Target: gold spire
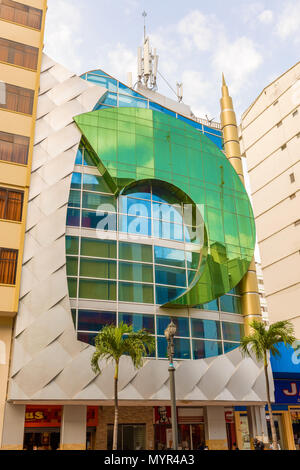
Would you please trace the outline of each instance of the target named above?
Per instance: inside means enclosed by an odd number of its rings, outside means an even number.
[[[242,162],[238,132],[236,120],[236,116],[234,111],[232,99],[229,94],[228,88],[226,84],[224,74],[222,74],[222,97],[220,101],[221,109],[221,121],[224,144],[224,149],[226,156],[239,176],[244,185],[244,179]],[[244,318],[245,329],[245,333],[249,334],[249,323],[256,318],[261,318],[261,310],[255,264],[254,258],[253,258],[249,267],[248,271],[240,283],[242,299],[242,310]]]

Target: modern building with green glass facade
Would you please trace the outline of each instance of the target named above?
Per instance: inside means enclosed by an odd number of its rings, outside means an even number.
[[[180,448],[196,449],[203,440],[213,449],[227,449],[237,441],[246,448],[248,444],[248,431],[235,422],[236,406],[248,406],[251,435],[261,435],[265,430],[264,406],[266,399],[263,366],[240,354],[239,343],[244,333],[243,290],[241,282],[248,271],[254,253],[255,229],[250,201],[239,176],[225,155],[221,125],[196,118],[186,112],[187,106],[168,100],[169,106],[162,106],[156,94],[133,90],[99,69],[78,77],[44,55],[42,65],[22,272],[19,310],[15,330],[4,434],[5,446],[31,445],[29,435],[36,421],[29,413],[57,407],[56,426],[49,424],[44,433],[59,435],[60,449],[111,448],[113,415],[113,370],[111,364],[103,364],[103,374],[95,376],[90,367],[94,338],[104,325],[124,322],[132,325],[135,331],[145,327],[155,338],[155,351],[140,370],[135,370],[125,356],[122,360],[120,370],[120,414],[119,447],[125,449],[161,449],[169,447],[170,423],[167,347],[164,331],[172,318],[176,325],[175,348],[176,386]],[[96,417],[91,427],[87,411],[92,408]],[[35,426],[41,434],[43,427]]]

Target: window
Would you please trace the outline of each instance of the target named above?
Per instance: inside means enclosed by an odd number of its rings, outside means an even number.
[[[35,70],[37,69],[38,56],[39,50],[38,48],[12,41],[6,39],[0,38],[0,61],[6,62],[12,64]]]
[[[282,152],[285,148],[286,150],[287,145],[285,144],[281,146],[281,147]]]
[[[146,449],[146,424],[119,424],[118,429],[118,450],[142,450]],[[112,449],[113,439],[113,425],[109,424],[107,427],[107,449],[110,450]]]
[[[18,163],[23,164],[27,164],[28,159],[29,139],[28,137],[19,136],[19,135],[0,132],[0,160]]]
[[[292,173],[288,176],[290,177],[290,182],[293,183],[295,182],[295,177],[294,173]]]
[[[27,114],[32,114],[34,97],[34,91],[24,88],[12,85],[2,82],[0,88],[0,108],[22,113]]]
[[[28,6],[21,3],[10,0],[0,0],[0,18],[6,20],[10,21],[39,30],[41,29],[41,26],[43,11],[39,9]]]
[[[0,219],[4,219],[17,221],[21,221],[22,215],[23,193],[19,191],[9,190],[5,188],[0,188]]]
[[[18,251],[12,249],[0,248],[0,284],[9,284],[11,285],[15,284],[15,280],[17,263]]]
[[[294,193],[290,195],[290,198],[291,200],[295,198],[296,197],[296,193]]]

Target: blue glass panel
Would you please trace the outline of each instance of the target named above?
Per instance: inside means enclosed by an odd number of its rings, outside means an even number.
[[[220,322],[212,320],[198,319],[196,319],[192,318],[191,321],[192,337],[207,339],[221,339],[221,337]]]
[[[187,339],[175,338],[174,341],[174,358],[177,359],[190,359],[190,341]],[[158,357],[161,358],[167,358],[167,340],[163,337],[158,337],[157,340],[157,345]]]
[[[78,340],[91,345],[94,346],[95,344],[95,335],[96,337],[97,333],[86,333],[78,332],[77,334],[77,338]]]
[[[162,220],[166,222],[170,222],[183,224],[182,223],[182,209],[181,205],[177,204],[172,205],[172,206],[168,204],[156,203],[156,202],[152,204],[153,213],[153,217],[156,219]]]
[[[243,324],[239,324],[228,322],[222,322],[223,337],[224,341],[240,341],[241,337],[244,336],[244,328]]]
[[[111,193],[111,191],[107,184],[102,176],[98,176],[89,174],[84,174],[83,177],[83,190],[94,191],[106,193]]]
[[[105,105],[116,106],[117,106],[117,94],[115,93],[110,93],[108,92],[104,97],[100,99],[99,104]]]
[[[138,97],[143,98],[144,98],[143,96],[130,88],[120,82],[119,83],[119,93],[124,93],[129,95]]]
[[[185,289],[183,289],[172,287],[165,287],[157,286],[156,289],[156,303],[160,305],[162,305],[176,298],[185,292]]]
[[[212,127],[210,127],[203,125],[204,131],[204,133],[209,133],[214,134],[218,136],[222,136],[222,131],[220,130],[218,130]]]
[[[159,264],[168,265],[174,266],[185,267],[185,253],[183,250],[179,250],[165,247],[156,246],[154,247],[155,263]]]
[[[173,322],[176,326],[176,331],[175,336],[185,337],[189,337],[189,323],[188,318],[180,317],[172,317]],[[167,327],[171,321],[171,317],[169,316],[162,316],[158,315],[156,319],[157,321],[157,335],[164,335],[164,332]]]
[[[186,274],[185,270],[168,267],[156,266],[155,271],[155,275],[156,283],[159,284],[170,285],[175,286],[186,287]]]
[[[225,295],[221,297],[220,298],[220,310],[225,312],[241,314],[241,301],[239,297],[237,297],[229,295]]]
[[[83,149],[79,148],[76,155],[75,164],[78,165],[82,165],[82,164]]]
[[[95,311],[87,310],[78,310],[78,330],[98,332],[106,325],[116,325],[116,313],[114,312]]]
[[[133,187],[131,189],[130,187],[125,190],[123,194],[127,196],[131,195],[131,197],[144,199],[149,200],[151,199],[151,191],[150,184],[146,182],[143,182],[139,183],[135,183]]]
[[[153,233],[154,237],[162,239],[172,240],[179,241],[184,241],[183,227],[182,225],[165,222],[158,220],[154,219],[153,222]]]
[[[67,218],[66,225],[71,226],[79,226],[80,224],[80,210],[68,208],[67,213]]]
[[[187,118],[182,116],[179,113],[177,116],[178,119],[187,123],[193,127],[197,129],[202,130],[202,124],[199,123]]]
[[[81,173],[73,173],[72,175],[71,184],[71,188],[76,189],[80,189],[81,187]]]
[[[217,356],[222,354],[222,342],[212,341],[192,340],[193,356],[194,359],[199,359],[209,357]]]
[[[137,235],[142,235],[151,236],[151,219],[140,217],[123,215],[119,215],[119,231]]]
[[[240,345],[236,343],[234,343],[224,342],[224,353],[227,353],[239,347]]]
[[[103,230],[116,231],[117,227],[117,218],[116,214],[107,213],[103,213],[83,210],[82,213],[82,227],[89,228],[97,229]]]
[[[151,202],[138,199],[135,199],[131,197],[126,196],[122,196],[120,197],[119,198],[119,212],[127,214],[133,216],[151,217]]]
[[[216,299],[208,303],[201,305],[197,305],[192,308],[195,308],[205,310],[218,311],[219,309],[218,303],[218,299]]]
[[[149,102],[149,109],[150,109],[162,112],[169,115],[176,117],[176,113],[173,112],[168,109],[163,107],[158,104],[153,102]]]
[[[155,332],[154,319],[154,315],[133,314],[125,313],[119,313],[118,315],[118,319],[119,323],[122,322],[133,326],[133,331],[137,332],[141,329],[145,329],[149,332],[154,334]]]
[[[132,97],[123,95],[119,95],[119,107],[128,107],[147,108],[147,105],[148,107],[147,101],[142,100]]]
[[[220,137],[212,135],[213,134],[205,134],[216,146],[222,150],[223,146],[222,148],[222,139]]]
[[[96,83],[101,86],[108,89],[108,90],[113,92],[117,92],[117,81],[114,79],[107,76],[103,76],[88,74],[87,79],[87,80],[91,82]]]

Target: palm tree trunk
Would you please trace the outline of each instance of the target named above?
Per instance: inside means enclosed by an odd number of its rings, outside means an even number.
[[[270,391],[268,373],[268,364],[266,356],[265,355],[264,366],[265,377],[266,383],[267,397],[268,407],[270,422],[271,431],[273,446],[274,444],[274,450],[278,450],[278,447],[277,436],[274,424],[272,409],[271,404],[270,395]]]
[[[113,440],[113,450],[117,450],[118,444],[118,423],[119,419],[118,398],[118,372],[119,364],[120,363],[116,362],[114,380],[114,405],[115,409],[114,410],[115,414],[114,419]]]

